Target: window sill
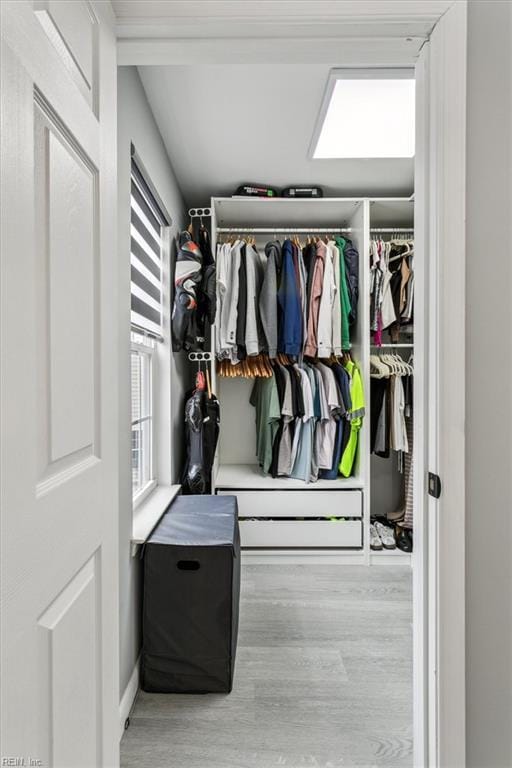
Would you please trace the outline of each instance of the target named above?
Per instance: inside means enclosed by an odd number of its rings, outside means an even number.
[[[133,514],[132,532],[131,545],[132,555],[136,554],[139,545],[144,543],[174,498],[181,492],[181,485],[157,485],[151,493],[138,505]]]

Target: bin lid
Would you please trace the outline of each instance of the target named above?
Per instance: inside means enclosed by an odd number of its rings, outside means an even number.
[[[148,539],[145,545],[158,544],[164,544],[174,546],[234,546],[236,537],[237,515],[236,497],[219,497],[211,496],[209,497],[177,497],[169,509]],[[220,500],[221,504],[216,502],[210,507],[202,502],[197,503],[198,499]],[[176,504],[183,499],[188,501],[184,504]],[[194,506],[193,498],[196,502]]]
[[[237,515],[237,503],[236,496],[232,495],[177,495],[169,508],[169,512],[188,514],[192,513],[205,514],[217,514],[219,513]]]

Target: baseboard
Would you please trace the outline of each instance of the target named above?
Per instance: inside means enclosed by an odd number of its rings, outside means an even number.
[[[139,656],[133,670],[132,674],[121,699],[119,709],[120,726],[119,735],[119,739],[120,741],[124,733],[126,720],[129,716],[139,688],[140,672],[140,665],[141,657]]]
[[[310,550],[297,550],[293,549],[285,550],[242,549],[242,565],[275,565],[279,564],[296,565],[379,565],[383,566],[400,565],[411,567],[412,563],[412,555],[399,550],[375,552],[369,552],[369,563],[362,550],[358,551]]]

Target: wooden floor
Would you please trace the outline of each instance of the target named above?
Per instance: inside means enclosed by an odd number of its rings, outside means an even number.
[[[404,566],[319,566],[247,565],[242,568],[242,592],[239,639],[234,690],[230,695],[181,696],[140,693],[121,744],[122,768],[333,768],[355,766],[400,768],[412,765],[412,630],[411,571]]]

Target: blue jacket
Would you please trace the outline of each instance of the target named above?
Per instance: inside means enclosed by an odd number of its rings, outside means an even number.
[[[300,290],[296,276],[293,258],[293,244],[289,239],[283,243],[282,254],[282,268],[280,284],[278,292],[278,300],[281,311],[280,318],[278,345],[279,351],[285,354],[297,356],[302,352],[303,323]]]

